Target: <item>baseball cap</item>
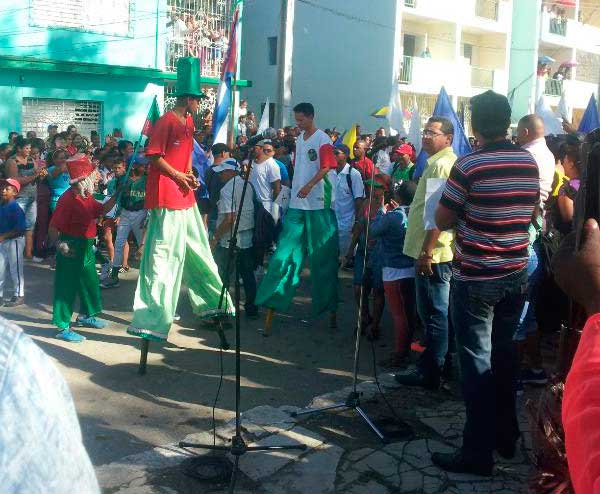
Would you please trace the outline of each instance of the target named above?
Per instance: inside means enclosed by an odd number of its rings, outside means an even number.
[[[267,144],[273,144],[273,141],[270,139],[264,139],[260,141],[255,145],[261,147]]]
[[[19,194],[21,186],[21,185],[16,179],[12,178],[7,178],[9,179],[1,179],[0,182],[0,186],[2,186],[6,184],[10,185],[14,187]]]
[[[404,154],[408,155],[412,162],[415,158],[414,153],[414,149],[408,144],[403,144],[393,148],[391,154]]]
[[[342,143],[335,145],[333,149],[338,150],[342,151],[348,158],[350,155],[350,150],[348,146]]]
[[[53,123],[51,124],[49,124],[47,128],[48,130],[52,128],[58,128],[58,125]]]

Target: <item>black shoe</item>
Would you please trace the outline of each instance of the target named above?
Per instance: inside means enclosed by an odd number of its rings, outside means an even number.
[[[24,297],[19,297],[13,296],[10,300],[5,302],[4,305],[6,307],[14,307],[19,306],[24,304]]]
[[[406,386],[417,387],[421,387],[432,390],[438,390],[440,385],[439,379],[436,380],[427,378],[416,368],[406,373],[395,374],[394,378],[398,383]]]
[[[467,460],[463,455],[462,450],[458,449],[453,453],[433,453],[431,457],[433,463],[441,469],[453,473],[463,473],[484,476],[491,476],[493,471],[493,463],[484,463]]]

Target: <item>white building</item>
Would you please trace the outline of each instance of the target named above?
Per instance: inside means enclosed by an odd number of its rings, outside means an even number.
[[[567,101],[573,109],[573,121],[577,125],[592,93],[597,95],[600,78],[600,0],[532,0],[525,2],[516,2],[513,20],[513,44],[509,94],[514,98],[513,113],[516,118],[532,111],[539,96],[543,93],[552,106],[557,106],[561,95],[565,93]],[[537,77],[538,60],[545,56],[550,57],[556,61],[550,64],[550,76],[541,80]],[[575,66],[571,69],[570,78],[559,80],[552,78],[563,62],[575,62]]]

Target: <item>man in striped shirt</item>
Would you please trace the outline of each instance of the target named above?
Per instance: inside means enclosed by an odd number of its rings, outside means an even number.
[[[446,471],[492,475],[494,448],[503,457],[513,458],[519,433],[515,407],[517,362],[513,337],[517,329],[527,290],[528,229],[539,200],[539,177],[537,164],[531,155],[505,139],[510,124],[511,110],[507,98],[490,90],[471,99],[472,125],[475,136],[482,145],[481,149],[458,160],[453,168],[436,212],[436,223],[441,230],[454,228],[456,233],[451,292],[451,317],[456,332],[467,418],[463,435],[463,447],[456,452],[448,454],[435,453],[432,457],[434,463]]]

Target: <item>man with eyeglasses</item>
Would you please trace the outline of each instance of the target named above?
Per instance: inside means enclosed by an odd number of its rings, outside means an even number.
[[[374,165],[373,161],[367,157],[367,152],[368,146],[365,140],[360,139],[355,142],[353,149],[355,158],[352,163],[353,167],[359,171],[364,181],[365,180],[371,179],[373,173]]]
[[[445,118],[433,116],[428,120],[422,135],[422,147],[429,156],[425,170],[420,180],[409,212],[408,225],[404,246],[404,253],[415,260],[415,281],[417,308],[419,316],[425,326],[425,349],[418,362],[416,368],[404,374],[398,374],[394,377],[401,384],[435,389],[439,388],[441,373],[448,353],[449,337],[448,313],[454,234],[452,230],[442,232],[436,228],[425,230],[424,214],[427,182],[431,179],[447,179],[457,157],[452,148],[454,129],[452,122]]]

